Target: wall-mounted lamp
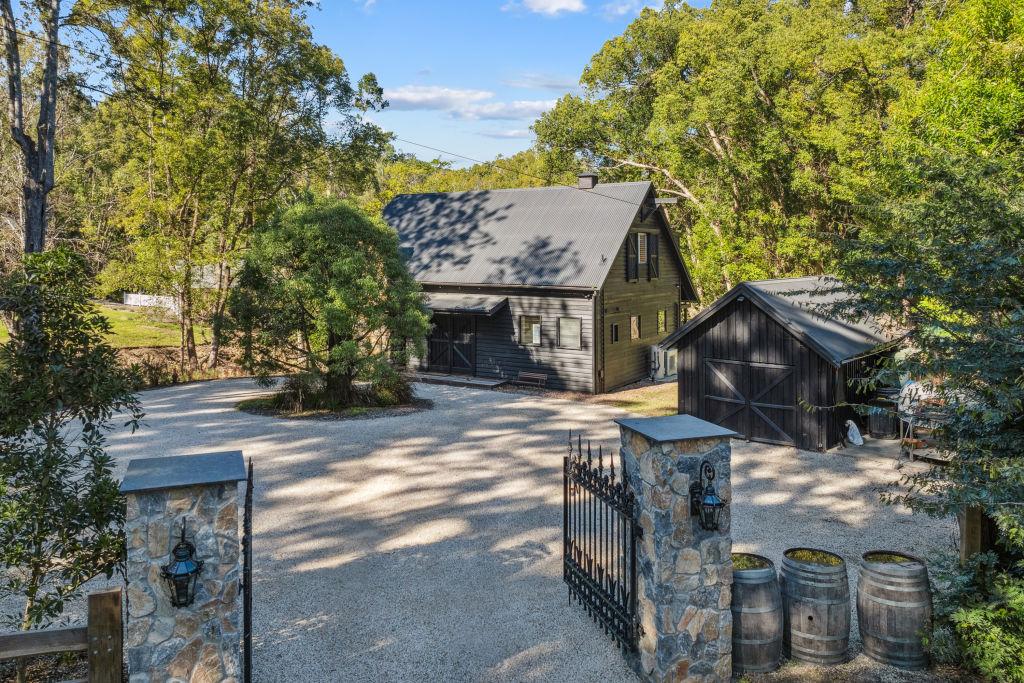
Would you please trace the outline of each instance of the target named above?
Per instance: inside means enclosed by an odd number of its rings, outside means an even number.
[[[700,480],[690,485],[691,516],[698,517],[701,528],[708,531],[718,530],[720,521],[721,513],[725,506],[725,502],[719,496],[713,485],[713,481],[715,477],[715,470],[709,462],[703,461],[700,468]]]
[[[185,535],[186,528],[183,520],[180,540],[173,549],[171,562],[162,568],[162,576],[167,581],[170,588],[172,606],[185,607],[191,605],[194,600],[199,576],[204,563],[195,559],[195,547],[191,542],[187,541]]]

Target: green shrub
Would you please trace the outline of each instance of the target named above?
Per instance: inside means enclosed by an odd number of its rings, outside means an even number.
[[[0,346],[0,493],[0,599],[10,594],[20,601],[19,613],[1,615],[11,626],[26,629],[49,623],[61,615],[66,601],[77,594],[82,584],[101,572],[110,576],[122,560],[124,507],[105,447],[105,434],[115,420],[133,427],[143,415],[135,391],[138,380],[134,372],[120,366],[116,352],[105,340],[111,328],[88,300],[90,282],[83,259],[69,251],[59,249],[26,257],[24,267],[0,281],[0,298],[16,322],[9,342]]]
[[[933,660],[939,663],[954,664],[975,670],[989,680],[1011,683],[1024,683],[1024,578],[1020,574],[1021,567],[1002,567],[995,553],[976,554],[963,567],[954,553],[933,558],[930,564],[934,613],[934,628],[929,643]]]
[[[230,302],[231,331],[243,350],[242,365],[263,380],[285,373],[292,375],[280,393],[281,407],[289,410],[312,409],[342,410],[353,407],[408,403],[412,393],[403,371],[412,350],[422,350],[429,323],[418,286],[409,273],[399,251],[397,233],[379,220],[338,199],[297,204],[257,230]]]

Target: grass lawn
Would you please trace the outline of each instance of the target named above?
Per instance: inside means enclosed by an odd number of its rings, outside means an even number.
[[[624,390],[608,394],[600,395],[593,398],[593,402],[619,407],[639,415],[650,416],[660,416],[676,414],[677,410],[678,390],[678,384],[674,381],[660,384]]]
[[[177,323],[155,320],[142,309],[133,309],[97,304],[100,313],[106,317],[111,324],[112,330],[109,340],[113,346],[120,348],[129,347],[177,347],[181,341]],[[196,327],[197,343],[203,343],[209,339],[209,330],[204,327]],[[6,342],[8,338],[7,330],[0,324],[0,343]]]

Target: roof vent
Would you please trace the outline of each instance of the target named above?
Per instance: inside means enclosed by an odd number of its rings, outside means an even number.
[[[578,188],[586,190],[592,189],[598,184],[598,174],[594,173],[583,173],[578,175]]]

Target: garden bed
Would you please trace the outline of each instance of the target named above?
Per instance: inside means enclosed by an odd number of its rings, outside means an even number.
[[[273,395],[266,395],[244,400],[235,405],[238,410],[252,414],[288,419],[327,420],[356,420],[403,416],[433,409],[433,400],[417,398],[407,404],[392,406],[356,406],[338,411],[322,409],[294,411],[283,410],[273,406]]]

